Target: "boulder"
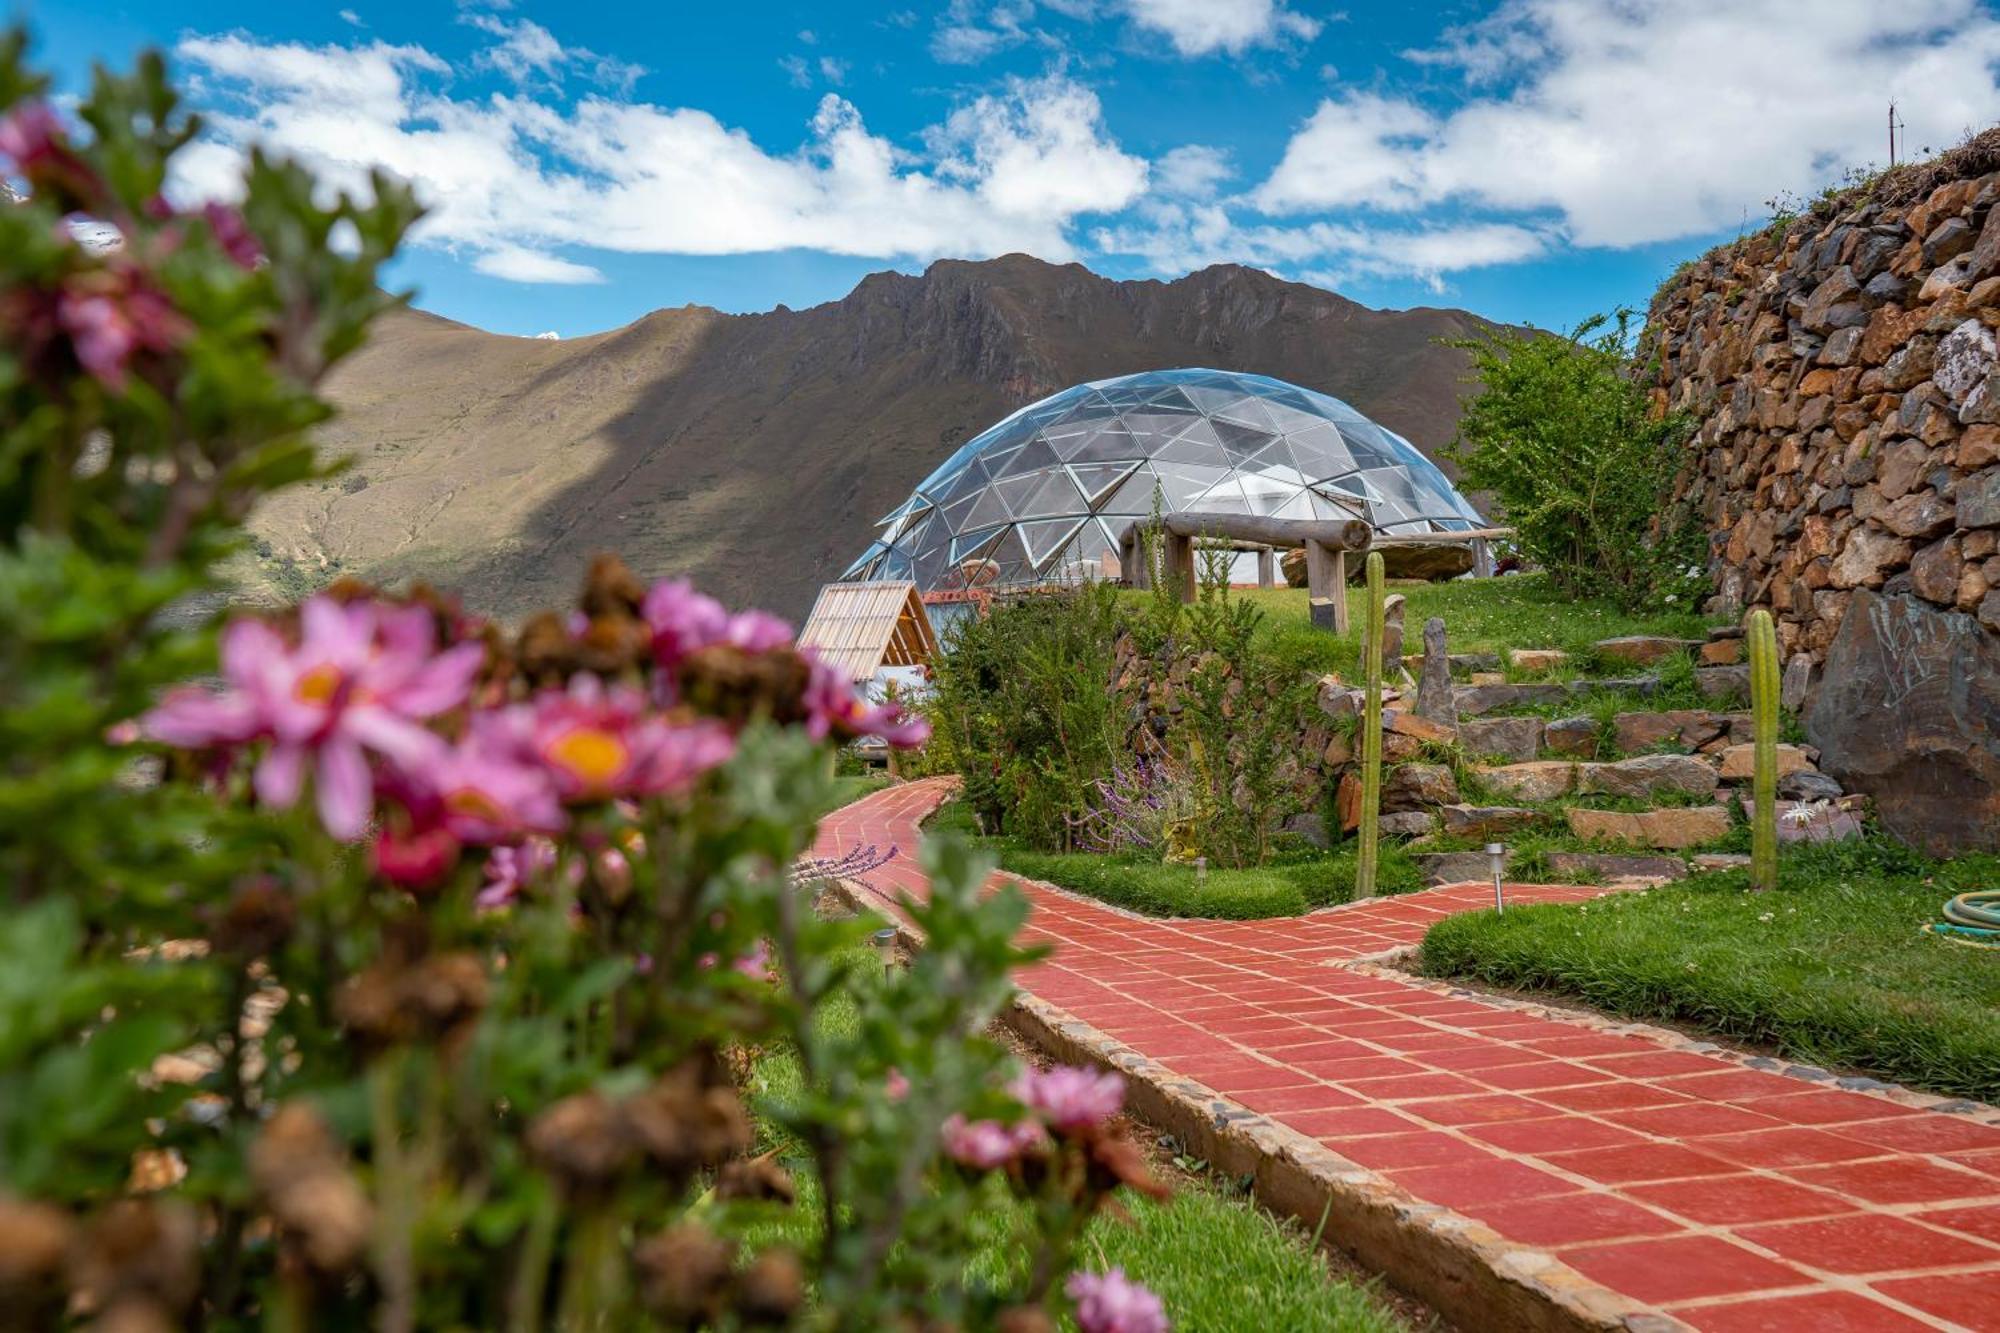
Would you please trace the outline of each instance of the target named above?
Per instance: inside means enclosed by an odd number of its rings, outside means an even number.
[[[1609,763],[1580,765],[1578,791],[1645,799],[1666,792],[1697,795],[1710,794],[1718,784],[1716,770],[1707,762],[1690,756],[1663,754],[1642,756]]]
[[[1552,720],[1544,725],[1544,746],[1553,753],[1574,757],[1588,757],[1596,753],[1599,737],[1598,723],[1591,717],[1584,716]]]
[[[1700,641],[1643,635],[1625,636],[1599,641],[1592,646],[1601,659],[1639,667],[1650,666],[1670,656],[1691,651],[1700,646]]]
[[[1402,763],[1384,775],[1381,798],[1382,810],[1387,812],[1416,810],[1459,802],[1459,792],[1451,770],[1443,765],[1419,763]]]
[[[1749,667],[1745,664],[1732,666],[1698,667],[1695,671],[1696,687],[1703,697],[1711,699],[1749,698]]]
[[[1340,719],[1356,716],[1361,712],[1365,700],[1363,692],[1350,688],[1333,675],[1327,675],[1320,678],[1317,689],[1317,700],[1320,711],[1329,718]]]
[[[1830,802],[1803,802],[1779,800],[1773,804],[1777,814],[1777,836],[1780,843],[1845,841],[1862,836],[1864,830],[1860,819],[1855,813]],[[1742,802],[1746,817],[1755,818],[1756,802],[1746,796]]]
[[[1280,571],[1288,586],[1295,588],[1304,588],[1308,586],[1308,571],[1306,553],[1303,547],[1286,550],[1279,558]]]
[[[1290,816],[1281,824],[1281,830],[1299,837],[1313,847],[1324,848],[1331,846],[1323,818],[1316,813],[1306,812]]]
[[[2000,849],[2000,661],[2000,640],[1967,614],[1938,610],[1914,597],[1856,593],[1828,650],[1817,690],[1805,720],[1806,734],[1821,751],[1820,766],[1846,789],[1872,796],[1881,823],[1892,833],[1934,855]]]
[[[1386,578],[1436,581],[1452,579],[1471,571],[1475,563],[1471,544],[1441,543],[1397,543],[1393,541],[1377,541],[1368,549],[1382,554]],[[1360,561],[1349,559],[1349,583],[1359,583],[1365,578]],[[1303,552],[1299,559],[1303,570]]]
[[[1441,806],[1438,810],[1444,833],[1455,836],[1489,838],[1502,836],[1539,822],[1543,817],[1541,812],[1531,809],[1508,806],[1478,806],[1457,804]]]
[[[1440,617],[1431,617],[1426,621],[1423,631],[1424,648],[1415,711],[1419,715],[1449,728],[1456,728],[1458,719],[1453,693],[1450,658],[1447,649],[1445,621]]]
[[[1614,716],[1614,742],[1619,753],[1638,754],[1671,743],[1689,750],[1695,750],[1722,735],[1728,726],[1726,716],[1712,711],[1687,709],[1656,712],[1629,712]]]
[[[1382,661],[1385,675],[1395,668],[1403,653],[1404,621],[1406,598],[1400,594],[1390,594],[1384,600],[1384,628],[1382,652]]]
[[[1469,719],[1460,723],[1458,733],[1462,746],[1471,754],[1495,756],[1516,761],[1532,761],[1540,752],[1543,729],[1542,720],[1534,717],[1503,717],[1488,719]]]
[[[1383,715],[1383,725],[1386,731],[1408,737],[1420,742],[1451,743],[1457,739],[1457,733],[1454,727],[1441,724],[1418,714],[1397,709],[1385,709]]]
[[[1633,813],[1572,808],[1565,812],[1571,831],[1580,838],[1603,838],[1663,849],[1682,849],[1712,842],[1727,836],[1731,825],[1727,810],[1717,805],[1665,808]]]
[[[1754,777],[1755,744],[1732,744],[1721,751],[1719,777],[1725,781],[1747,781]],[[1812,762],[1797,745],[1779,744],[1774,747],[1778,777],[1782,778],[1786,775],[1813,770]]]
[[[1570,697],[1570,690],[1561,682],[1503,683],[1457,686],[1454,691],[1456,705],[1461,716],[1475,716],[1496,710],[1549,704],[1563,701]]]
[[[1693,867],[1698,871],[1718,871],[1749,867],[1753,859],[1748,854],[1736,853],[1700,853],[1691,858]]]
[[[1714,639],[1703,644],[1697,654],[1702,665],[1716,666],[1733,665],[1743,660],[1744,642],[1741,638]]]
[[[1566,882],[1589,882],[1603,884],[1638,881],[1655,882],[1684,878],[1687,873],[1686,863],[1677,857],[1564,852],[1549,852],[1547,861],[1551,875]]]
[[[1558,669],[1568,661],[1568,654],[1562,650],[1552,649],[1512,649],[1506,654],[1510,663],[1516,670],[1529,673],[1546,673]]]
[[[1491,883],[1491,865],[1489,857],[1482,851],[1441,853],[1420,853],[1413,856],[1427,885],[1434,887],[1465,882]],[[1503,869],[1512,859],[1510,856],[1503,858]]]
[[[1845,795],[1839,783],[1816,769],[1810,768],[1779,776],[1776,792],[1780,798],[1798,801],[1837,801]]]
[[[1422,811],[1408,811],[1384,814],[1379,817],[1378,826],[1381,833],[1388,836],[1411,838],[1427,836],[1435,830],[1435,821],[1429,813]]]
[[[1546,801],[1565,795],[1574,789],[1578,765],[1565,761],[1535,761],[1477,770],[1483,784],[1491,791],[1523,801]]]

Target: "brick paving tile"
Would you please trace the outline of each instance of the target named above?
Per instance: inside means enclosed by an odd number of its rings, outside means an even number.
[[[1990,1275],[1983,1283],[1972,1278],[1955,1281],[1938,1278],[1920,1278],[1895,1281],[1877,1281],[1871,1284],[1875,1291],[1948,1322],[1949,1327],[1975,1330],[1979,1333],[1993,1333],[2000,1328],[2000,1303],[1995,1302]]]
[[[1876,1300],[1843,1290],[1802,1295],[1738,1301],[1677,1311],[1678,1316],[1704,1333],[1896,1333],[1902,1330],[1928,1330],[1935,1326],[1912,1318]]]
[[[2000,1127],[1754,1068],[1633,1032],[1615,1032],[1346,965],[1416,943],[1433,920],[1486,906],[1489,889],[1468,885],[1323,909],[1301,919],[1247,922],[1144,920],[1044,886],[1021,883],[1033,910],[1026,935],[1054,945],[1053,956],[1022,973],[1021,986],[1169,1069],[1326,1146],[1417,1199],[1476,1218],[1516,1245],[1547,1249],[1589,1279],[1708,1331],[1793,1330],[2000,1329]],[[814,850],[825,856],[868,844],[915,848],[919,823],[950,790],[947,779],[891,787],[827,818]],[[885,909],[928,886],[908,854],[869,874],[863,886]],[[1512,886],[1510,903],[1587,901],[1594,888]]]
[[[1635,1186],[1623,1192],[1636,1199],[1703,1224],[1725,1226],[1806,1218],[1855,1211],[1855,1205],[1837,1195],[1809,1189],[1768,1176],[1748,1173]]]
[[[2000,1262],[2000,1249],[1897,1218],[1865,1213],[1852,1214],[1810,1221],[1744,1228],[1739,1235],[1786,1258],[1838,1273],[1860,1275]]]
[[[1559,1256],[1582,1273],[1642,1301],[1657,1303],[1811,1285],[1811,1278],[1795,1268],[1768,1259],[1714,1236],[1675,1236],[1608,1246],[1559,1249]]]

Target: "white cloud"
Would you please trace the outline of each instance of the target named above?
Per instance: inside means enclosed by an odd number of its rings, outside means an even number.
[[[1173,148],[1152,165],[1152,178],[1154,191],[1162,196],[1205,199],[1213,196],[1220,184],[1235,174],[1228,149],[1191,144]]]
[[[1464,95],[1453,108],[1435,112],[1408,100],[1359,93],[1328,98],[1292,139],[1279,166],[1251,196],[1259,207],[1288,214],[1359,208],[1410,210],[1448,204],[1532,217],[1555,217],[1577,245],[1625,246],[1708,233],[1736,225],[1779,191],[1811,193],[1844,168],[1885,161],[1884,106],[1894,97],[1909,124],[1909,143],[1943,146],[2000,115],[1993,65],[2000,60],[2000,21],[1974,0],[1815,0],[1808,15],[1790,0],[1744,0],[1724,6],[1677,0],[1510,0],[1495,16],[1414,57],[1464,83]]]
[[[501,40],[480,53],[479,62],[502,72],[517,85],[545,84],[559,87],[566,72],[576,70],[594,83],[628,92],[645,71],[644,67],[580,47],[564,47],[549,30],[526,18],[512,23],[489,14],[470,12],[461,15],[461,21]]]
[[[1322,30],[1320,21],[1286,9],[1283,0],[1124,0],[1124,7],[1136,26],[1166,35],[1182,56],[1205,56],[1220,51],[1240,53],[1251,46],[1277,45],[1291,39],[1310,41]]]
[[[338,17],[349,25],[357,27],[367,27],[366,23],[362,20],[356,11],[350,8],[344,8],[338,11]]]
[[[843,84],[851,67],[847,60],[823,55],[817,62],[821,75],[830,85],[839,86]]]
[[[1122,210],[1144,191],[1147,167],[1109,138],[1096,95],[1062,75],[1017,81],[962,107],[922,138],[927,151],[917,156],[868,131],[857,108],[836,94],[823,97],[804,142],[792,152],[771,151],[702,110],[660,106],[599,92],[568,100],[532,83],[514,94],[454,95],[445,63],[422,48],[382,44],[312,47],[233,35],[185,39],[178,54],[199,71],[212,103],[212,137],[191,151],[172,188],[179,200],[226,193],[241,151],[256,142],[304,161],[335,186],[360,190],[377,164],[412,182],[431,210],[412,239],[465,256],[483,272],[525,282],[600,281],[597,270],[559,254],[575,246],[631,253],[736,254],[794,247],[882,258],[983,257],[1022,249],[1057,261],[1075,257],[1072,228],[1081,216]]]
[[[802,56],[791,54],[779,58],[778,64],[785,71],[792,86],[796,88],[809,88],[812,83],[812,71],[808,61]]]
[[[975,64],[998,52],[1018,45],[1030,39],[1030,32],[1026,25],[1036,10],[1034,0],[1001,0],[982,9],[977,0],[952,0],[932,36],[929,52],[936,61],[948,64]]]
[[[478,256],[473,263],[474,270],[488,275],[522,283],[575,285],[604,283],[603,273],[591,266],[566,260],[554,255],[509,245],[502,245]]]

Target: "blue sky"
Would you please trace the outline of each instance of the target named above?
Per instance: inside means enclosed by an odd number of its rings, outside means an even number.
[[[1895,98],[1912,147],[1943,146],[2000,118],[2000,18],[1977,0],[1479,0],[1336,6],[1316,0],[954,0],[946,5],[412,0],[276,5],[238,0],[43,0],[25,13],[68,92],[80,89],[94,60],[123,64],[144,45],[164,46],[214,126],[173,186],[186,199],[228,195],[245,145],[261,141],[348,182],[378,162],[412,179],[435,209],[399,267],[425,308],[501,332],[578,335],[691,301],[737,312],[837,299],[867,272],[1021,250],[1123,278],[1171,278],[1213,262],[1246,262],[1380,306],[1455,305],[1501,320],[1559,327],[1621,303],[1640,304],[1677,261],[1762,220],[1770,198],[1812,193],[1850,169],[1885,161],[1884,111]]]

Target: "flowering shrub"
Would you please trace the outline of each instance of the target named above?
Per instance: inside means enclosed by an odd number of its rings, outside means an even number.
[[[1007,997],[1022,899],[978,893],[987,868],[951,844],[925,850],[933,894],[908,912],[931,943],[908,967],[865,976],[852,961],[869,925],[812,912],[816,882],[879,862],[880,853],[801,863],[840,741],[864,734],[920,744],[924,724],[863,703],[768,614],[732,613],[681,583],[644,584],[610,558],[593,566],[575,609],[536,616],[511,635],[424,588],[399,595],[344,582],[282,614],[238,614],[213,636],[200,598],[259,495],[325,473],[302,434],[328,413],[313,387],[391,303],[376,276],[418,210],[399,185],[377,179],[371,202],[325,197],[299,168],[252,158],[239,205],[181,212],[161,199],[170,157],[197,134],[151,58],[130,78],[102,76],[71,130],[9,37],[0,42],[0,172],[26,182],[27,202],[0,206],[0,921],[0,1310],[21,1327],[172,1328],[1046,1328],[1067,1299],[1087,1333],[1160,1326],[1157,1307],[1111,1274],[1094,1286],[1067,1283],[1081,1226],[1122,1185],[1159,1191],[1119,1123],[1116,1079],[1074,1070],[1019,1076],[982,1033]],[[765,1110],[810,1151],[810,1186],[759,1156],[739,1083],[747,1049],[772,1041],[797,1048],[807,1094]],[[981,1203],[1009,1189],[1030,1205],[1023,1272],[976,1279]],[[858,1036],[824,1032],[814,1013],[838,996],[859,1010]],[[768,1239],[797,1196],[817,1205],[788,1248]],[[80,245],[79,219],[110,227],[116,246]]]

